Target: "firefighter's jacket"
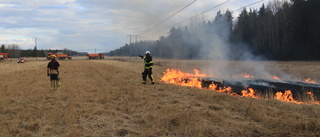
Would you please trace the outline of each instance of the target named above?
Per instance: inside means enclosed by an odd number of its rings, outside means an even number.
[[[148,55],[150,56],[147,56],[143,57],[145,66],[144,67],[145,69],[149,69],[153,67],[153,63],[152,56]]]
[[[53,60],[55,61],[50,61],[47,66],[47,68],[58,70],[58,69],[60,65],[57,61]]]

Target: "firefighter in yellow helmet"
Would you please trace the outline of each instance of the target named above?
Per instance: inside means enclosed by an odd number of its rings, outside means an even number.
[[[142,84],[146,84],[147,75],[150,78],[151,82],[151,84],[154,84],[154,79],[152,75],[153,62],[152,57],[150,54],[150,51],[146,51],[145,54],[145,56],[138,55],[140,56],[138,57],[142,57],[140,58],[144,59],[144,72],[142,73],[142,77],[143,81]]]
[[[49,56],[51,57],[51,61],[48,63],[47,68],[47,75],[50,76],[51,86],[54,88],[60,88],[60,78],[58,77],[59,73],[59,70],[58,69],[60,66],[59,62],[56,60],[56,56],[54,55]],[[59,87],[56,87],[57,86]]]

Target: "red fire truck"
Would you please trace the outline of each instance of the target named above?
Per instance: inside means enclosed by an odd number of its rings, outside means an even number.
[[[0,60],[8,59],[8,55],[10,54],[6,53],[0,53]]]

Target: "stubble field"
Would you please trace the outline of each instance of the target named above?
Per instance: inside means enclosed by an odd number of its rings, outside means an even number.
[[[0,75],[1,79],[0,86],[0,136],[7,137],[13,136],[26,137],[62,137],[66,136],[77,137],[140,136],[144,137],[167,136],[205,137],[214,136],[320,136],[320,105],[307,105],[282,102],[274,99],[264,100],[231,96],[224,93],[217,93],[213,91],[167,84],[159,80],[167,68],[180,68],[186,71],[191,71],[194,67],[205,68],[207,61],[154,59],[155,64],[153,69],[156,85],[150,85],[150,80],[146,85],[142,85],[141,73],[143,69],[143,60],[136,58],[108,58],[103,60],[66,60],[60,61],[60,76],[62,83],[62,89],[56,90],[51,89],[49,78],[46,73],[47,60],[29,61],[21,65],[15,61],[0,61]],[[265,69],[272,73],[276,73],[272,64],[276,63],[282,71],[299,77],[315,79],[319,78],[320,62],[263,62],[267,64]],[[234,61],[232,67],[241,69],[242,61]]]

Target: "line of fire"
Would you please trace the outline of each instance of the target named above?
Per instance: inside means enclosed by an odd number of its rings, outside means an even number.
[[[183,86],[196,87],[202,89],[206,89],[211,90],[217,92],[221,92],[236,96],[260,99],[277,99],[286,102],[290,102],[298,104],[320,104],[320,102],[318,99],[320,96],[320,85],[315,82],[309,78],[303,81],[296,81],[282,80],[274,75],[272,79],[256,79],[252,76],[245,73],[243,73],[241,78],[223,79],[212,76],[205,74],[201,74],[198,69],[194,69],[194,74],[183,72],[181,70],[168,68],[161,79],[163,81],[167,83],[179,85]]]

